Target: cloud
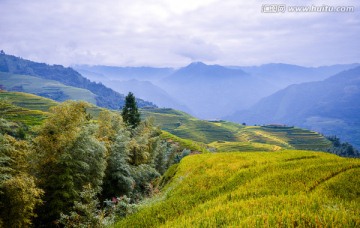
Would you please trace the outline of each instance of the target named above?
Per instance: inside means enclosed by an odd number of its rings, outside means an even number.
[[[354,0],[342,1],[340,5],[353,5],[357,7],[355,13],[297,13],[267,14],[261,13],[261,5],[272,1],[249,1],[225,0],[221,1],[195,0],[175,0],[171,1],[159,0],[95,0],[91,1],[83,0],[76,1],[64,0],[0,0],[0,48],[9,53],[38,61],[68,65],[73,64],[83,64],[177,66],[185,65],[192,61],[200,61],[228,65],[248,65],[272,62],[283,62],[304,65],[317,65],[354,62],[360,62],[359,50],[360,26],[359,16],[360,3]],[[339,1],[331,0],[313,1],[305,0],[300,3],[305,5],[318,4],[339,5]],[[277,3],[300,5],[298,1],[287,0],[278,0]]]

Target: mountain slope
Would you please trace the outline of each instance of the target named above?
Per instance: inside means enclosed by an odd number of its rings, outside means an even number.
[[[143,203],[138,212],[127,217],[118,223],[116,227],[263,227],[356,227],[360,226],[359,216],[360,212],[359,202],[360,188],[360,161],[356,159],[347,159],[320,152],[300,151],[283,151],[268,153],[223,153],[194,155],[185,157],[178,166],[174,166],[164,175],[164,180],[171,179],[159,195]]]
[[[290,86],[262,100],[247,112],[240,112],[227,119],[238,122],[245,122],[251,124],[281,123],[309,128],[323,133],[329,135],[338,135],[340,138],[353,144],[359,148],[360,146],[360,85],[360,67],[342,72],[323,81],[313,82]]]
[[[88,90],[74,87],[70,86],[66,86],[58,81],[51,80],[25,75],[19,75],[0,72],[0,84],[3,89],[10,91],[18,91],[23,92],[30,93],[52,99],[58,101],[64,101],[69,99],[74,100],[83,100],[91,103],[96,104],[96,95]]]
[[[103,77],[109,80],[130,80],[132,79],[150,81],[155,81],[160,80],[165,77],[171,74],[175,70],[171,68],[165,68],[143,67],[127,67],[107,66],[97,65],[99,66],[78,65],[74,65],[74,69],[78,71],[83,75],[88,78],[96,81]]]
[[[99,106],[114,109],[118,109],[122,107],[124,103],[124,95],[118,93],[104,86],[104,85],[93,82],[87,79],[71,68],[66,68],[60,65],[48,65],[44,63],[38,63],[13,56],[4,54],[0,54],[0,72],[5,72],[15,74],[27,75],[34,76],[46,79],[53,80],[63,83],[63,84],[89,90],[96,95],[96,104]],[[137,102],[140,107],[149,106],[154,106],[152,103],[138,99]]]
[[[244,108],[254,103],[264,96],[273,92],[273,88],[260,78],[249,75],[240,69],[232,69],[217,65],[208,65],[198,62],[179,69],[171,75],[164,79],[160,86],[166,90],[171,96],[183,103],[191,110],[196,117],[207,119],[216,119],[229,114],[240,108]],[[254,90],[255,87],[259,89]]]
[[[170,109],[154,109],[149,108],[140,110],[143,117],[150,117],[154,118],[156,124],[159,125],[162,129],[182,138],[209,144],[209,146],[217,149],[217,151],[256,151],[260,150],[275,151],[281,149],[306,149],[326,151],[331,145],[330,141],[323,136],[315,132],[294,127],[280,126],[245,126],[238,124],[225,121],[210,121],[200,120],[182,112]]]
[[[260,66],[238,67],[239,68],[250,74],[258,76],[271,83],[278,87],[280,89],[284,88],[292,84],[324,80],[325,79],[340,72],[357,67],[360,64],[350,64],[336,65],[316,67],[306,67],[288,64],[278,63],[271,63],[269,64],[265,64]]]

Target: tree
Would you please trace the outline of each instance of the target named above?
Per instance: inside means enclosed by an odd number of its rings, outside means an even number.
[[[138,109],[135,97],[133,93],[129,92],[125,99],[125,104],[122,110],[122,114],[123,120],[127,126],[131,127],[133,129],[137,127],[141,121],[140,116],[140,112],[139,114]]]
[[[133,189],[134,181],[130,174],[129,157],[129,150],[130,134],[127,130],[123,129],[118,132],[115,141],[110,149],[109,154],[107,161],[106,175],[105,175],[102,194],[104,198],[108,198],[117,197],[129,194]]]
[[[38,166],[37,170],[39,178],[39,185],[45,191],[44,200],[46,202],[38,211],[38,226],[55,226],[55,221],[60,217],[60,213],[69,211],[72,208],[74,201],[79,200],[82,189],[84,185],[89,184],[99,193],[106,165],[105,158],[106,148],[95,137],[96,131],[95,127],[87,117],[86,111],[87,103],[81,102],[67,101],[55,107],[51,111],[52,113],[39,130],[38,136],[34,139],[36,152],[38,156],[37,161]]]
[[[106,227],[107,219],[103,210],[99,210],[99,201],[96,196],[97,192],[93,189],[92,189],[90,184],[84,186],[83,190],[80,194],[80,200],[75,202],[71,212],[67,215],[62,213],[60,218],[58,222],[62,224],[66,227],[88,227],[99,228]]]
[[[34,211],[36,206],[41,203],[41,196],[44,192],[38,188],[35,183],[36,179],[29,173],[29,159],[31,152],[29,144],[25,141],[18,141],[13,137],[5,135],[5,136],[0,133],[0,227],[29,227],[32,223],[32,219],[35,215]]]

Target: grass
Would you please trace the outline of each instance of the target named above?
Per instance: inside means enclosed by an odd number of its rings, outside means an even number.
[[[343,158],[328,153],[293,150],[280,151],[282,152],[222,153],[211,153],[189,156],[183,159],[176,169],[171,169],[172,174],[167,176],[172,178],[155,199],[142,206],[138,212],[120,221],[115,227],[239,227],[356,227],[360,226],[360,160]]]
[[[219,151],[227,152],[242,151],[277,151],[283,149],[282,147],[276,145],[259,143],[253,142],[230,142],[220,141],[216,141],[209,144],[208,145],[215,148]]]
[[[15,90],[38,95],[48,97],[55,100],[59,101],[72,100],[82,100],[96,105],[96,95],[87,90],[73,87],[65,85],[59,82],[26,75],[19,75],[1,72],[0,73],[0,85],[4,86],[6,90]]]

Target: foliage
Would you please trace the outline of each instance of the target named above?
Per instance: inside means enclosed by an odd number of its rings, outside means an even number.
[[[141,121],[140,116],[135,98],[134,94],[130,92],[129,93],[125,98],[125,104],[122,110],[122,116],[125,124],[133,129],[137,127]]]
[[[85,227],[98,228],[105,227],[109,223],[108,218],[105,217],[105,211],[100,209],[99,210],[100,204],[96,197],[97,191],[91,188],[90,184],[84,186],[83,190],[80,193],[80,201],[75,201],[73,207],[71,211],[68,215],[61,213],[61,216],[58,222],[66,227]]]
[[[155,185],[151,182],[155,179],[160,177],[160,175],[157,171],[157,170],[150,166],[146,164],[142,164],[138,166],[132,166],[131,169],[131,175],[134,179],[135,183],[134,188],[132,195],[133,200],[136,202],[140,200],[145,196],[152,196],[155,190]]]
[[[343,158],[331,154],[307,151],[280,151],[282,152],[220,153],[210,153],[185,157],[178,166],[171,169],[164,175],[170,178],[160,194],[156,196],[152,203],[141,207],[137,213],[129,216],[117,223],[116,227],[210,227],[214,226],[229,227],[283,227],[355,227],[360,226],[359,213],[360,160]]]
[[[354,148],[351,144],[347,143],[348,142],[342,143],[341,140],[336,136],[329,136],[326,138],[332,142],[332,147],[331,147],[327,150],[328,152],[336,154],[340,156],[349,157],[360,157],[360,152]]]
[[[28,161],[31,154],[28,143],[24,141],[18,141],[10,136],[0,134],[0,211],[0,225],[7,227],[24,227],[32,225],[32,218],[36,216],[34,212],[35,207],[41,203],[40,197],[44,192],[38,188],[35,183],[36,179],[29,174],[29,168]]]
[[[120,115],[116,113],[112,112],[108,110],[104,110],[99,113],[99,115],[97,120],[98,128],[97,137],[100,141],[104,142],[108,149],[109,147],[115,140],[117,133],[124,128],[122,119]]]
[[[109,155],[107,159],[107,167],[105,173],[103,188],[102,194],[104,198],[108,198],[130,194],[133,189],[134,182],[133,178],[130,173],[129,156],[129,149],[130,133],[124,129],[118,131],[115,141],[110,148]]]
[[[99,193],[105,169],[105,147],[94,137],[95,133],[94,127],[90,124],[85,111],[86,103],[80,102],[65,102],[51,109],[52,113],[40,128],[38,136],[34,140],[38,157],[38,168],[37,169],[40,180],[40,187],[45,190],[44,200],[46,203],[38,211],[40,223],[51,225],[55,220],[59,218],[61,212],[69,211],[72,206],[74,201],[79,200],[79,193],[84,185],[91,184],[96,191]]]

